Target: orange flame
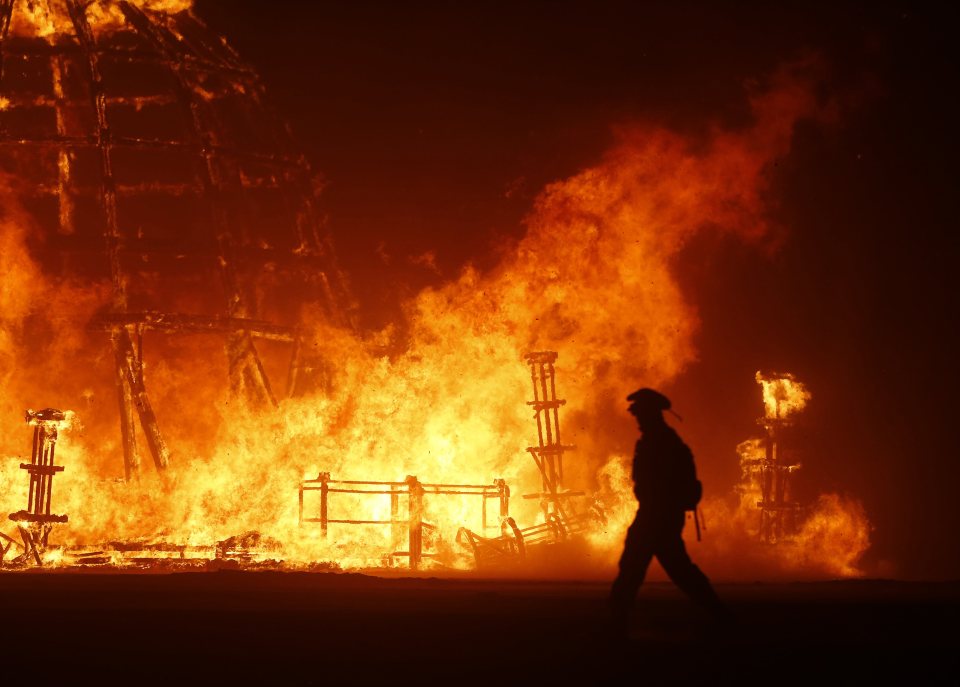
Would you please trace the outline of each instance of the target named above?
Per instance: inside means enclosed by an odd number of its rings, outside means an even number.
[[[534,430],[524,404],[528,380],[520,356],[526,349],[560,350],[559,374],[570,440],[579,447],[570,457],[567,482],[590,488],[604,482],[610,515],[606,530],[592,537],[598,560],[609,562],[615,554],[634,504],[624,469],[624,448],[612,440],[625,388],[669,383],[695,358],[696,308],[684,298],[674,275],[673,258],[696,233],[713,229],[756,240],[768,230],[763,200],[770,163],[789,153],[794,125],[799,118],[825,116],[812,91],[817,64],[807,61],[785,67],[750,98],[755,122],[744,130],[712,129],[706,140],[692,140],[661,127],[641,125],[620,128],[618,144],[595,166],[545,189],[526,221],[527,235],[487,274],[468,266],[454,282],[423,291],[406,305],[409,328],[404,350],[388,358],[377,351],[400,346],[391,328],[365,339],[321,323],[312,324],[313,346],[335,364],[332,393],[281,401],[278,411],[256,412],[237,406],[227,393],[219,339],[200,334],[186,341],[148,332],[144,372],[175,460],[163,478],[147,471],[137,483],[121,483],[121,449],[111,422],[117,416],[111,354],[102,334],[87,332],[84,325],[108,299],[108,286],[44,276],[27,247],[29,227],[7,190],[0,262],[0,356],[4,385],[0,397],[2,441],[8,455],[22,449],[22,431],[8,421],[28,405],[54,404],[75,409],[86,426],[64,438],[60,456],[70,469],[57,479],[56,506],[71,519],[58,533],[63,540],[89,544],[118,540],[165,541],[200,546],[253,530],[280,542],[289,565],[328,560],[344,566],[380,565],[391,544],[386,528],[336,526],[325,539],[314,527],[297,528],[296,485],[323,470],[340,479],[402,480],[408,474],[429,482],[482,483],[505,477],[516,495],[538,490],[538,474],[524,451]],[[464,566],[450,540],[459,525],[477,525],[477,505],[438,497],[425,503],[425,519],[437,526],[436,545],[447,565]],[[389,498],[345,499],[330,502],[358,519],[383,519],[389,515]],[[20,507],[19,479],[11,459],[0,464],[4,489],[0,506]],[[535,522],[536,504],[515,497],[511,510],[520,522]],[[264,350],[266,365],[275,364],[283,352]]]
[[[762,386],[765,417],[771,419],[782,419],[804,409],[811,397],[810,393],[803,384],[797,381],[794,376],[788,373],[767,374],[757,371],[756,380]]]
[[[14,0],[9,31],[12,36],[31,38],[40,38],[51,41],[58,36],[75,33],[66,4],[64,0]],[[125,22],[117,0],[94,0],[93,2],[81,3],[88,22],[95,32],[114,29]],[[127,0],[133,5],[145,10],[173,13],[191,10],[193,6],[193,0]]]

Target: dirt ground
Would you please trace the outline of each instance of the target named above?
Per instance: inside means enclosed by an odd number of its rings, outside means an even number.
[[[606,585],[594,582],[381,577],[357,574],[226,571],[165,574],[53,572],[0,573],[4,657],[1,675],[8,680],[23,672],[33,675],[32,684],[136,684],[503,685],[726,684],[862,683],[873,679],[907,679],[912,684],[955,683],[960,660],[960,583],[917,583],[881,581],[717,585],[738,617],[734,627],[714,627],[668,583],[651,583],[641,591],[634,629],[627,642],[611,642],[604,635]]]

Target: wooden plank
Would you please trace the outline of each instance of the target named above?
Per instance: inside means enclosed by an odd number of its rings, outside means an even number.
[[[140,458],[137,448],[135,425],[136,406],[134,401],[133,390],[125,372],[126,359],[114,341],[116,379],[119,405],[125,479],[129,481],[137,479],[140,471]],[[138,355],[138,360],[143,358]]]
[[[154,460],[156,468],[161,472],[169,466],[169,451],[161,433],[144,384],[140,365],[127,329],[122,328],[114,332],[113,341],[118,367],[123,375],[125,383],[129,385],[132,397],[148,447]]]

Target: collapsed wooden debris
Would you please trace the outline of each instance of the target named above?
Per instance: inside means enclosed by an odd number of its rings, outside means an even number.
[[[282,543],[257,531],[249,531],[217,542],[215,549],[215,560],[230,560],[242,563],[249,563],[255,560],[270,557],[277,559],[282,558]]]

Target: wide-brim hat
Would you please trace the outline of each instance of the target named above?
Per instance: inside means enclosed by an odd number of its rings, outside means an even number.
[[[666,396],[650,388],[642,388],[627,396],[627,400],[631,403],[630,408],[631,412],[659,412],[666,411],[671,409],[671,402]]]

